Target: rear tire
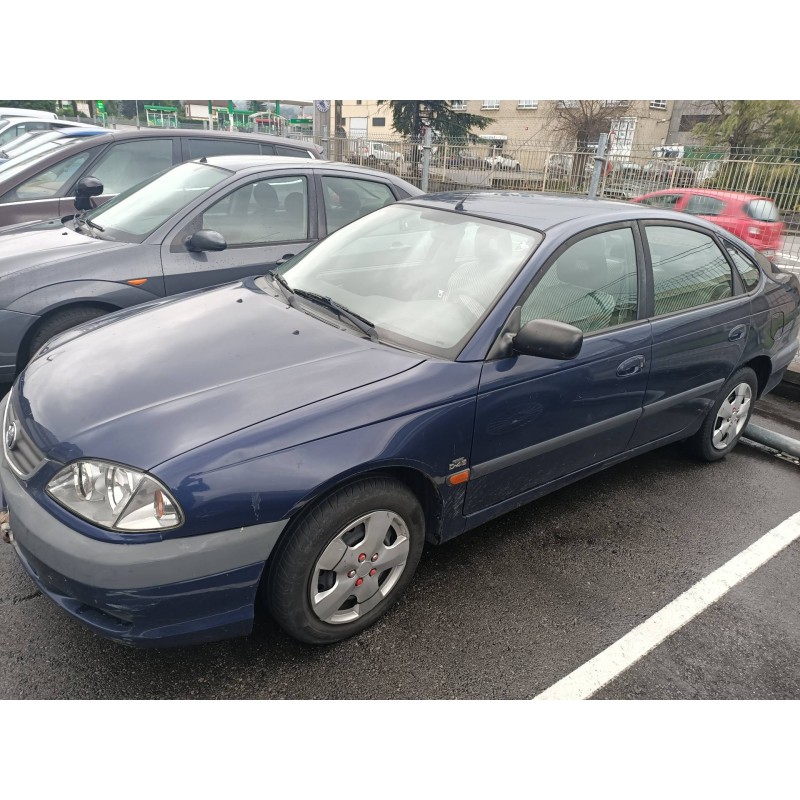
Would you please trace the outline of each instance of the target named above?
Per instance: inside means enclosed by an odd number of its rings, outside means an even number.
[[[395,603],[413,577],[423,549],[425,533],[424,513],[416,497],[405,485],[386,477],[373,477],[345,486],[315,505],[279,543],[264,577],[263,598],[272,617],[288,634],[301,641],[313,644],[325,644],[342,640],[360,632],[372,624]]]
[[[708,462],[718,461],[726,457],[735,446],[746,428],[753,411],[758,389],[757,377],[753,370],[748,367],[744,367],[736,372],[723,387],[699,430],[686,441],[687,450],[697,459]]]
[[[63,332],[110,312],[103,309],[83,306],[66,309],[55,313],[43,321],[33,335],[24,358],[24,363],[20,364],[20,368],[24,367],[37,351],[50,339]]]

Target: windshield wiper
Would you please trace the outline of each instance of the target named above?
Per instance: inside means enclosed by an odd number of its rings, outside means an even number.
[[[89,219],[85,219],[86,224],[97,230],[101,232],[105,232],[105,228],[95,223],[91,220]]]
[[[295,293],[290,286],[278,272],[274,270],[266,271],[266,275],[270,277],[279,287],[281,291],[285,296],[289,306],[294,307],[295,303],[294,297]]]
[[[328,297],[312,292],[307,291],[300,289],[291,290],[294,294],[317,303],[335,312],[339,317],[347,320],[357,328],[369,336],[370,340],[377,343],[379,340],[376,330],[372,322],[352,311]]]

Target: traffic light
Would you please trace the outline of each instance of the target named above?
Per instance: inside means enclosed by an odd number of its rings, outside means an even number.
[[[105,107],[103,101],[97,101],[96,104],[97,110],[99,114],[104,115],[105,113]]]

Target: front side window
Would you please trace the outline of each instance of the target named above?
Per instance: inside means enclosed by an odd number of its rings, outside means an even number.
[[[723,254],[712,238],[700,232],[679,227],[652,225],[645,225],[645,231],[652,262],[654,291],[654,315],[661,315],[695,307],[733,296],[733,290],[731,269]]]
[[[635,247],[631,228],[625,228],[600,233],[581,239],[566,250],[550,266],[522,305],[521,324],[536,319],[555,320],[576,326],[586,334],[634,321],[637,316],[637,271]]]
[[[90,173],[103,184],[105,194],[117,194],[172,166],[172,139],[148,139],[138,141],[122,142],[112,145],[103,155]]]
[[[640,201],[642,204],[658,208],[670,209],[674,209],[682,196],[679,194],[663,194],[644,198],[644,199]]]
[[[324,204],[327,222],[328,232],[332,232],[361,217],[395,201],[395,197],[387,185],[383,183],[358,179],[322,176]],[[383,145],[375,145],[376,148]]]
[[[537,231],[452,212],[398,203],[390,205],[356,221],[296,257],[283,272],[290,287],[328,297],[373,323],[381,340],[417,351],[449,358],[455,358],[543,238]]]
[[[96,151],[88,150],[63,160],[57,163],[22,183],[2,198],[2,202],[24,201],[54,198],[60,196],[61,191],[71,182]]]
[[[718,216],[722,214],[725,208],[725,202],[716,198],[705,195],[690,195],[686,205],[683,211],[690,214],[706,216]]]
[[[186,162],[119,195],[88,214],[87,218],[104,229],[98,233],[103,238],[135,243],[143,240],[181,209],[214,186],[230,177],[231,171],[210,165],[193,162]]]
[[[229,247],[252,246],[277,242],[304,240],[308,238],[308,196],[307,179],[302,176],[286,176],[256,181],[240,187],[204,211],[200,227],[222,233]]]

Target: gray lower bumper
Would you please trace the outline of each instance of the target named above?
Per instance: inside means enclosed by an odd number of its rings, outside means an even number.
[[[195,536],[188,536],[143,544],[123,544],[98,541],[73,530],[55,518],[30,495],[11,471],[0,448],[0,492],[9,510],[11,529],[15,540],[40,561],[67,578],[87,585],[105,589],[135,589],[188,581],[266,561],[287,521],[281,521]]]

